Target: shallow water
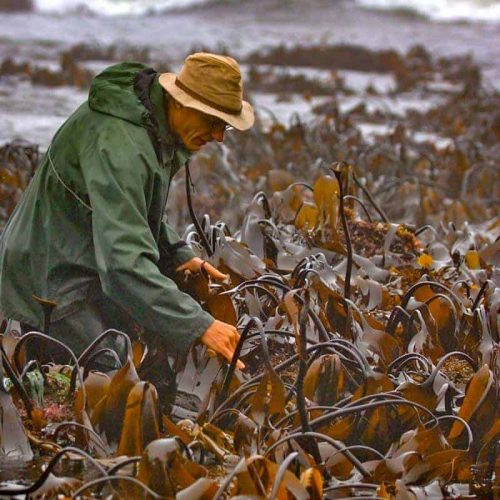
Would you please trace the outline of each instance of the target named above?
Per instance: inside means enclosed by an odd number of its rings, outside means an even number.
[[[42,457],[38,456],[33,460],[28,462],[17,459],[0,458],[0,488],[25,488],[30,486],[38,480],[49,461],[49,457]],[[88,460],[76,458],[63,458],[58,463],[53,472],[60,477],[71,477],[89,481],[99,477],[99,471]],[[24,499],[26,495],[17,495],[9,498]],[[0,498],[7,498],[2,496]]]

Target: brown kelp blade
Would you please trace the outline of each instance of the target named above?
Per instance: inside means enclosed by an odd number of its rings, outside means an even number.
[[[315,402],[320,405],[333,405],[346,395],[345,376],[344,369],[340,357],[336,354],[325,354],[315,359],[308,369],[304,381],[304,395],[310,400]]]
[[[153,384],[146,382],[139,382],[133,387],[128,396],[125,412],[123,426],[117,451],[117,455],[124,455],[135,456],[140,455],[146,446],[152,441],[160,437],[158,417],[159,413],[158,396],[156,389]]]
[[[285,406],[285,389],[283,383],[277,374],[271,371],[272,372],[266,372],[251,399],[251,410],[254,420],[260,425],[264,424],[266,418],[272,415],[281,413]]]
[[[97,404],[95,408],[90,415],[91,421],[96,430],[105,437],[107,442],[112,448],[118,445],[122,429],[127,403],[128,396],[133,387],[140,381],[131,358],[129,358],[122,368],[117,371],[111,380],[106,394]]]
[[[173,497],[178,492],[194,484],[196,480],[207,476],[207,471],[201,466],[183,456],[181,445],[177,439],[173,438],[158,439],[150,443],[143,451],[141,461],[139,462],[137,478],[146,485],[158,494],[167,497]]]
[[[494,376],[488,365],[483,365],[473,377],[470,381],[465,396],[465,398],[458,414],[458,416],[464,419],[471,426],[476,437],[480,438],[486,434],[498,418],[499,410],[498,392]],[[462,437],[465,433],[465,426],[459,421],[455,421],[449,433],[448,438],[453,445],[462,440]]]

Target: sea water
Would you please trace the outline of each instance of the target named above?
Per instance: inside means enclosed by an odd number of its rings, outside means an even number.
[[[494,0],[352,0],[364,7],[388,10],[399,10],[413,12],[440,21],[454,21],[458,20],[471,21],[496,22],[500,21],[500,1]],[[61,13],[75,11],[87,11],[101,15],[141,15],[158,12],[163,12],[174,9],[186,9],[200,4],[215,3],[214,0],[34,0],[35,9],[41,12]],[[305,2],[309,0],[282,0],[283,3],[295,3]],[[226,0],[225,3],[237,3],[243,0]],[[334,3],[339,0],[329,0]]]

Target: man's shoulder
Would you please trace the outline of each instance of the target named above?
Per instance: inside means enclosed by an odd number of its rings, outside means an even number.
[[[89,105],[88,100],[78,108],[68,120],[74,128],[84,130],[89,133],[98,136],[104,134],[107,136],[120,136],[124,139],[124,135],[130,136],[135,140],[141,140],[149,138],[147,132],[142,126],[122,118],[93,109]]]
[[[92,149],[104,149],[110,151],[119,151],[122,157],[133,157],[142,156],[148,163],[155,164],[156,160],[156,152],[146,129],[137,124],[116,116],[92,109],[86,101],[70,116],[57,135],[55,147],[72,144],[80,151]]]
[[[103,127],[109,126],[118,127],[123,127],[140,130],[143,127],[139,124],[114,114],[108,113],[102,110],[92,108],[87,100],[78,107],[70,118],[94,126],[100,125]]]

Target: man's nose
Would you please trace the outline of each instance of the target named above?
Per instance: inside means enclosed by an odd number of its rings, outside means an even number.
[[[219,128],[212,130],[212,138],[218,142],[223,142],[224,136],[224,129],[220,129]]]

